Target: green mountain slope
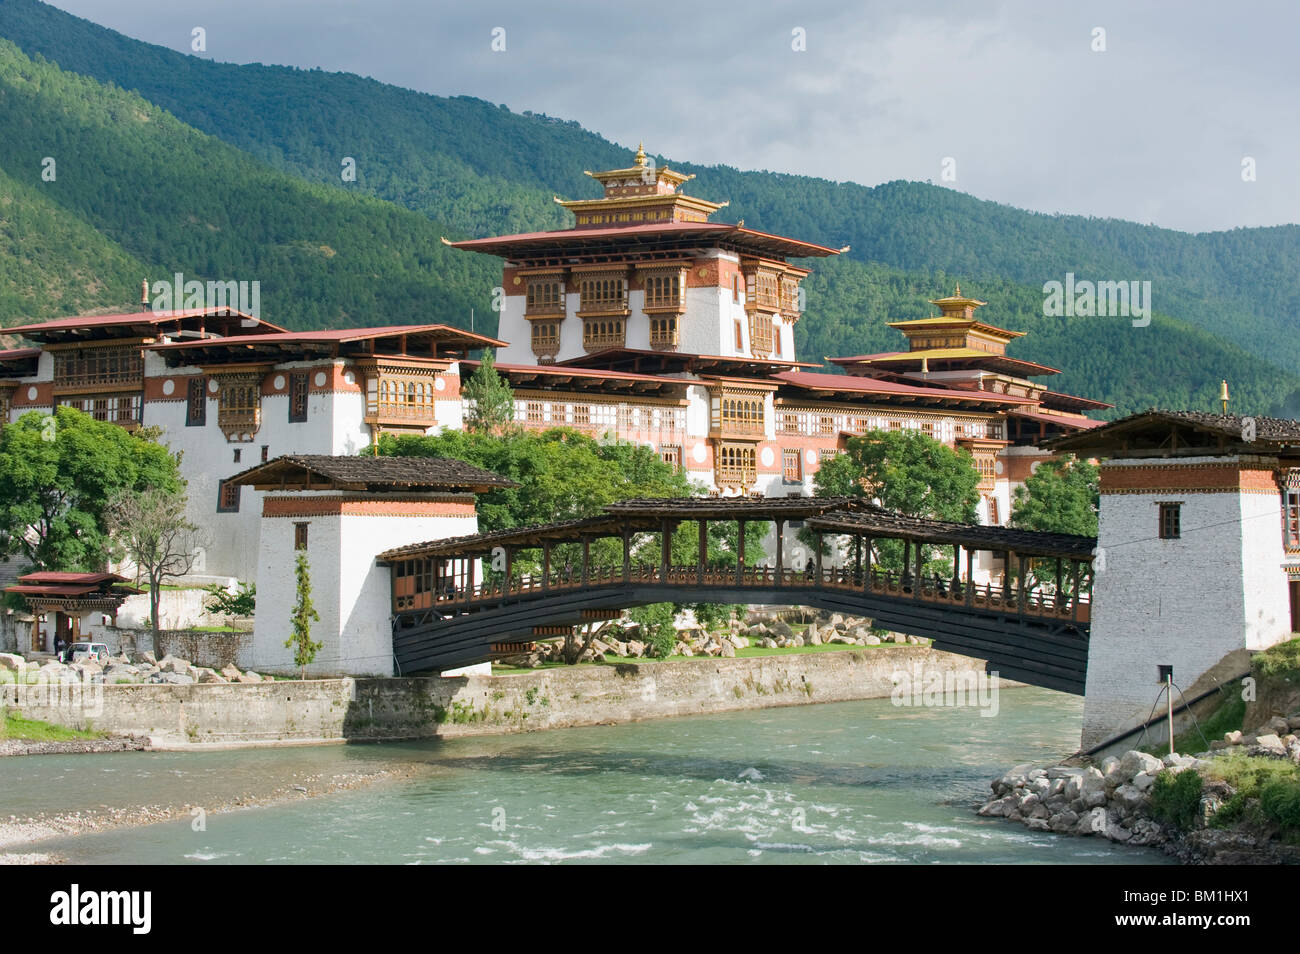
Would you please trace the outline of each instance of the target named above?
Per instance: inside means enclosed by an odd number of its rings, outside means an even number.
[[[360,188],[443,221],[460,236],[558,226],[566,221],[550,197],[593,195],[596,188],[580,171],[627,162],[627,152],[573,123],[515,113],[479,100],[430,96],[347,74],[211,62],[141,43],[33,0],[5,0],[0,5],[0,34],[70,69],[134,90],[195,127],[227,141],[281,169],[337,187],[343,156],[357,158]],[[1156,306],[1291,372],[1300,372],[1300,340],[1293,317],[1300,306],[1300,227],[1290,226],[1193,235],[1120,221],[1029,213],[923,183],[895,182],[873,188],[806,177],[673,163],[699,176],[691,191],[731,203],[725,214],[757,227],[834,245],[850,244],[854,260],[886,264],[907,271],[942,270],[974,283],[1002,277],[1039,290],[1047,280],[1062,280],[1067,271],[1092,280],[1150,280]]]
[[[295,327],[338,327],[367,322],[467,321],[473,303],[500,277],[493,263],[448,250],[440,241],[441,227],[424,216],[375,199],[320,186],[269,168],[235,148],[192,129],[138,96],[25,57],[12,43],[0,41],[0,170],[25,188],[15,193],[17,206],[40,210],[30,199],[36,189],[44,203],[85,223],[131,258],[102,259],[106,287],[132,289],[118,304],[135,302],[144,263],[152,280],[180,271],[192,278],[261,281],[262,308],[269,319]],[[80,269],[77,237],[71,234],[33,237],[58,243],[44,256],[52,269],[55,256],[65,258],[65,282]],[[57,158],[57,180],[41,182],[41,159],[48,155]]]
[[[580,171],[626,163],[627,152],[571,123],[514,113],[476,99],[431,97],[345,74],[213,63],[144,44],[30,0],[0,0],[0,34],[87,77],[141,91],[144,99],[0,49],[0,164],[26,191],[128,258],[105,262],[103,298],[122,287],[133,302],[143,263],[153,278],[179,270],[198,278],[259,279],[267,318],[300,327],[433,320],[465,325],[474,307],[479,331],[495,330],[488,297],[500,274],[496,261],[445,249],[436,237],[564,226],[568,220],[551,195],[592,195],[597,189]],[[1295,335],[1262,331],[1254,310],[1287,307],[1278,281],[1246,282],[1257,248],[1279,277],[1295,270],[1294,229],[1248,230],[1198,237],[1119,222],[1035,215],[922,184],[894,183],[873,189],[794,176],[686,166],[699,172],[692,193],[733,201],[726,213],[750,225],[834,244],[853,242],[851,254],[818,267],[809,285],[809,313],[795,331],[803,358],[897,349],[902,338],[884,322],[930,313],[924,299],[949,291],[955,277],[991,303],[986,318],[1031,333],[1012,353],[1067,371],[1052,386],[1115,402],[1125,411],[1156,404],[1210,408],[1221,377],[1232,381],[1236,409],[1264,412],[1300,388],[1300,378],[1268,366],[1260,356],[1294,368],[1288,357]],[[1041,283],[1069,270],[1081,276],[1152,279],[1158,316],[1149,328],[1135,330],[1126,319],[1048,319],[1041,316]],[[0,323],[35,314],[39,290],[0,299]],[[85,272],[68,241],[60,241],[68,266],[57,268],[58,248],[45,255],[51,284]],[[39,181],[40,157],[60,155],[58,184]],[[358,182],[344,185],[338,174],[343,156],[357,159]],[[1202,312],[1214,315],[1211,332],[1188,326]],[[1171,286],[1193,305],[1179,311]],[[1253,343],[1253,356],[1232,342]]]

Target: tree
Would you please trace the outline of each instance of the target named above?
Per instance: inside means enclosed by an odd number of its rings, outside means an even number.
[[[232,593],[222,584],[212,584],[203,588],[212,597],[204,604],[211,613],[226,616],[229,625],[235,617],[251,617],[255,613],[256,584],[247,582],[240,582],[236,591]]]
[[[305,552],[298,551],[295,569],[297,589],[297,598],[291,617],[292,631],[290,637],[285,643],[285,647],[294,649],[294,663],[300,667],[300,678],[305,678],[305,666],[313,662],[323,643],[311,641],[311,624],[320,620],[319,614],[314,607],[312,599],[308,560]]]
[[[1069,455],[1040,463],[1024,484],[1015,489],[1010,524],[1014,528],[1092,536],[1098,532],[1099,482],[1099,468],[1089,462]]]
[[[99,421],[73,408],[60,406],[52,416],[32,411],[0,430],[0,555],[21,554],[36,568],[64,570],[99,570],[107,563],[112,545],[106,522],[106,509],[113,496],[122,490],[176,492],[182,488],[175,459],[163,445],[137,437],[118,425]]]
[[[674,627],[675,613],[672,603],[653,603],[628,610],[628,617],[639,624],[641,640],[647,644],[649,655],[658,658],[666,658],[671,655],[676,643],[676,632]]]
[[[161,587],[164,580],[183,576],[192,570],[202,549],[210,544],[209,537],[186,517],[186,495],[181,488],[165,489],[151,487],[141,491],[121,487],[105,506],[105,521],[112,538],[114,557],[129,559],[147,579],[150,596],[151,644],[155,654],[159,652],[160,610]]]
[[[872,499],[884,508],[904,515],[964,523],[975,523],[979,476],[968,452],[951,448],[918,431],[890,431],[873,430],[847,441],[846,452],[823,463],[813,479],[818,496],[851,496]],[[902,568],[903,545],[897,540],[881,540],[876,543],[879,564],[892,569]]]
[[[481,362],[471,375],[462,390],[462,395],[468,406],[465,422],[465,429],[474,433],[499,434],[509,428],[514,419],[514,393],[508,382],[495,370],[494,352],[490,347],[483,350]]]

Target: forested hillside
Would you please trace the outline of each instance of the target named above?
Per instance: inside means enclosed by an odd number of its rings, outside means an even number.
[[[488,297],[500,274],[494,262],[445,250],[436,239],[568,225],[551,195],[588,196],[598,191],[581,170],[625,164],[629,152],[570,122],[517,114],[477,99],[428,96],[342,73],[214,63],[144,44],[31,0],[2,0],[0,34],[72,71],[140,93],[146,102],[6,53],[0,64],[0,172],[0,203],[11,192],[27,216],[57,216],[62,223],[27,286],[0,296],[0,322],[46,313],[93,261],[105,262],[100,288],[80,300],[118,305],[117,289],[138,287],[138,263],[157,273],[262,280],[266,317],[298,327],[433,319],[466,325],[475,307],[479,330],[493,330]],[[853,250],[838,262],[818,264],[796,340],[804,359],[897,348],[902,339],[885,321],[929,314],[925,299],[950,291],[953,281],[991,302],[983,317],[1031,333],[1012,353],[1067,371],[1053,386],[1116,402],[1123,411],[1156,404],[1211,408],[1220,377],[1231,380],[1238,409],[1263,412],[1300,388],[1300,337],[1291,328],[1300,300],[1300,228],[1290,227],[1192,235],[1123,222],[1028,213],[922,183],[892,183],[873,188],[803,177],[674,163],[698,174],[689,191],[732,204],[718,217]],[[1133,328],[1127,319],[1043,318],[1041,284],[1068,271],[1082,278],[1152,281],[1157,317],[1149,328]],[[22,271],[5,218],[0,220],[0,275]],[[70,168],[61,157],[57,187],[39,180],[40,159],[58,148],[75,159]],[[345,184],[338,175],[345,155],[357,159],[357,182]],[[98,244],[70,238],[74,227],[99,232]]]

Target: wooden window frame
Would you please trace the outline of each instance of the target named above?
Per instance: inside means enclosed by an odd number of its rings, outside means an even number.
[[[309,522],[294,522],[294,547],[295,551],[306,551],[308,548],[308,534]]]
[[[288,423],[303,423],[308,421],[309,374],[307,371],[296,371],[289,374],[288,396],[289,398]]]
[[[1176,539],[1181,539],[1181,512],[1182,502],[1158,502],[1158,533],[1159,539],[1171,540]]]
[[[202,376],[189,378],[187,385],[187,401],[185,426],[189,427],[198,426],[206,426],[206,413],[208,397],[208,389],[207,378]]]
[[[240,500],[242,485],[233,484],[228,480],[221,480],[218,486],[218,496],[217,513],[238,513],[240,509]],[[233,503],[229,498],[233,496]]]

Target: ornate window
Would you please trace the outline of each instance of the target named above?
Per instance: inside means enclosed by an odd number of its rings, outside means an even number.
[[[531,321],[531,343],[534,354],[539,358],[554,357],[558,354],[560,345],[560,322],[553,320]]]
[[[308,417],[308,371],[300,371],[289,374],[289,411],[288,422],[293,423],[306,422]]]
[[[91,397],[61,397],[57,403],[61,406],[72,407],[89,415],[98,421],[120,424],[126,426],[137,425],[141,422],[142,402],[142,395],[138,393],[123,393],[119,394],[108,394]]]
[[[797,321],[801,314],[799,306],[799,279],[789,276],[781,276],[780,281],[780,310],[782,315]]]
[[[299,522],[294,524],[294,549],[297,551],[304,551],[308,549],[308,530],[309,524],[305,522]]]
[[[1289,551],[1300,551],[1300,469],[1294,469],[1289,472],[1283,499],[1283,526],[1284,546]]]
[[[533,424],[540,424],[545,422],[544,405],[542,401],[526,401],[525,419],[526,423]]]
[[[660,309],[680,310],[684,307],[685,295],[685,269],[679,267],[644,272],[644,287],[645,291],[644,306],[645,310]]]
[[[765,357],[770,355],[773,349],[773,323],[769,316],[753,312],[750,316],[750,342],[752,354],[757,357]]]
[[[622,317],[604,317],[600,318],[583,318],[583,344],[585,349],[589,351],[623,346],[625,342],[626,319]]]
[[[565,302],[564,281],[560,276],[549,277],[529,279],[527,286],[525,314],[529,316],[536,315],[565,314]]]
[[[235,484],[228,481],[222,481],[219,483],[217,512],[230,513],[239,512],[241,485]]]
[[[189,378],[187,386],[186,426],[204,426],[206,422],[207,396],[207,379],[202,376]]]
[[[587,404],[577,404],[572,407],[572,419],[571,423],[576,427],[588,427],[591,423],[591,407]]]
[[[679,316],[675,315],[651,316],[650,321],[650,346],[655,349],[667,349],[676,348],[679,343]]]
[[[998,501],[994,495],[987,498],[988,504],[988,508],[989,526],[1000,526],[1000,516],[999,512]]]
[[[1161,502],[1159,506],[1159,521],[1158,534],[1160,539],[1179,539],[1181,535],[1181,502]]]
[[[673,467],[674,471],[680,471],[682,467],[682,447],[679,445],[661,445],[659,448],[659,455],[663,461]]]
[[[143,374],[143,361],[139,347],[112,346],[93,348],[61,350],[54,352],[54,386],[56,390],[67,388],[79,388],[141,384]]]
[[[725,391],[715,401],[713,428],[716,432],[727,435],[763,436],[764,432],[765,397],[761,394],[729,392]]]
[[[784,481],[797,483],[803,481],[802,464],[802,452],[797,448],[787,448],[782,451],[782,473]]]
[[[579,310],[584,313],[598,313],[627,312],[627,280],[620,274],[606,273],[604,274],[584,275],[579,278],[580,305]]]
[[[777,273],[766,269],[755,269],[747,273],[746,278],[747,292],[746,309],[761,309],[771,311],[779,310],[780,304]]]
[[[718,447],[715,479],[718,486],[749,487],[756,481],[756,446],[748,444],[739,444],[723,443]]]
[[[219,384],[218,401],[218,425],[230,442],[251,442],[260,427],[261,397],[261,380],[264,375],[260,372],[242,372],[214,375]]]

